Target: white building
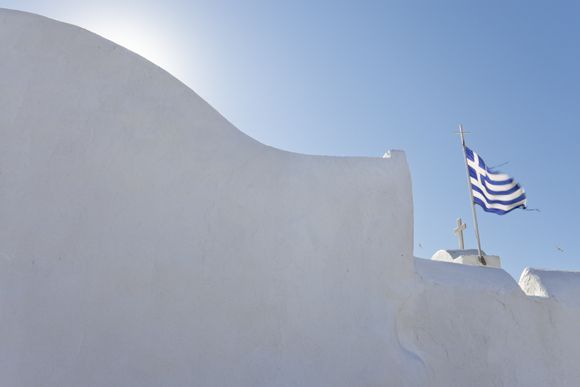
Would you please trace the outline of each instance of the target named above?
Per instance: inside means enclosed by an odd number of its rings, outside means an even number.
[[[82,29],[30,14],[0,9],[0,281],[0,385],[12,387],[169,386],[336,386],[580,386],[580,308],[555,298],[527,296],[506,271],[413,258],[413,209],[410,172],[403,152],[391,152],[387,158],[348,158],[299,155],[265,146],[243,134],[191,90],[157,66],[111,42]]]

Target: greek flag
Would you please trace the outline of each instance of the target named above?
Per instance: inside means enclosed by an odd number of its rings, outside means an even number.
[[[526,208],[526,197],[524,189],[508,175],[496,172],[487,167],[483,159],[477,154],[467,147],[465,147],[467,161],[474,203],[480,205],[485,211],[503,215],[517,208]]]

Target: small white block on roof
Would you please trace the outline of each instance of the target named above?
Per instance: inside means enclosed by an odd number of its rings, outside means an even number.
[[[565,304],[573,306],[580,307],[580,272],[570,271],[566,271],[546,270],[530,268],[525,268],[520,277],[519,284],[521,288],[527,295],[534,296],[553,298]]]
[[[480,263],[477,250],[473,249],[466,249],[462,250],[458,249],[459,250],[439,250],[432,256],[432,260],[478,266],[485,266]],[[499,256],[487,255],[483,250],[482,253],[488,267],[501,268],[501,261]]]

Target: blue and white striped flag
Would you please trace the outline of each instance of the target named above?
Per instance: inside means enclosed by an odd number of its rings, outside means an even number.
[[[467,161],[474,203],[480,205],[485,211],[503,215],[517,208],[526,208],[526,197],[524,189],[508,175],[496,172],[487,167],[483,159],[477,154],[467,147],[465,147]]]

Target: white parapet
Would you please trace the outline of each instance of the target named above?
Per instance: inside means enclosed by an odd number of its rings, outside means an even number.
[[[580,307],[580,272],[570,271],[546,270],[530,268],[524,268],[519,280],[519,285],[523,292],[530,296],[542,297],[555,299],[569,306]]]
[[[484,266],[480,261],[478,255],[478,251],[474,249],[467,249],[463,250],[439,250],[433,255],[431,259],[437,261],[449,262],[468,265],[492,267],[497,268],[501,268],[501,260],[499,256],[489,255],[482,251],[486,264]]]

